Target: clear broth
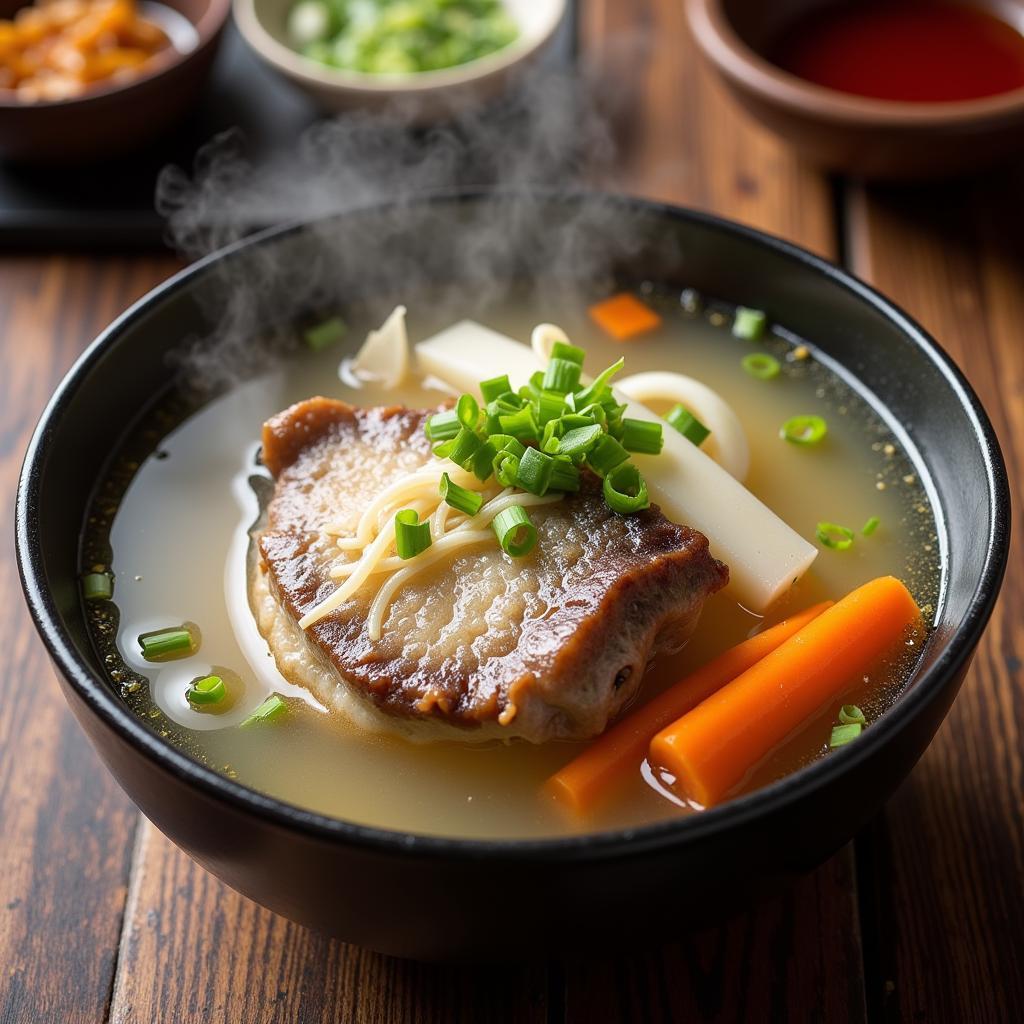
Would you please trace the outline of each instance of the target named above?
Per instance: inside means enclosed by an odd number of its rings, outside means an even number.
[[[694,812],[642,763],[596,817],[574,821],[540,792],[542,782],[584,747],[573,743],[472,745],[453,742],[424,745],[363,733],[281,677],[249,614],[244,585],[246,531],[259,510],[249,478],[260,473],[255,461],[262,421],[295,401],[320,393],[365,406],[400,401],[416,407],[434,406],[442,395],[418,384],[393,391],[343,384],[338,368],[342,350],[295,354],[273,372],[215,399],[169,430],[173,414],[149,432],[156,449],[139,461],[128,453],[116,464],[111,485],[92,518],[95,540],[86,542],[85,570],[112,550],[116,605],[89,604],[95,635],[111,674],[132,706],[166,737],[195,757],[255,789],[327,815],[394,830],[471,837],[536,837],[632,826]],[[678,370],[705,381],[740,412],[752,450],[747,486],[812,543],[818,520],[859,527],[874,515],[882,521],[876,533],[843,552],[823,548],[812,570],[765,621],[741,607],[727,591],[709,600],[695,635],[681,653],[650,666],[638,703],[642,703],[691,670],[789,611],[844,593],[871,578],[891,573],[905,580],[929,618],[937,599],[940,558],[934,518],[915,467],[887,425],[859,394],[815,357],[794,358],[794,345],[779,331],[755,346],[730,334],[731,312],[723,306],[695,316],[684,313],[675,294],[647,294],[665,318],[659,330],[624,345],[609,340],[589,321],[583,308],[544,309],[521,299],[478,318],[513,337],[527,339],[535,322],[558,321],[588,353],[588,368],[598,368],[626,355],[626,374],[656,369]],[[754,770],[739,792],[761,786],[827,753],[827,738],[839,701]],[[144,662],[138,652],[138,634],[186,621],[199,624],[203,645],[193,657],[160,665]],[[873,720],[891,704],[911,674],[917,651],[912,649],[846,694]],[[192,711],[184,696],[189,681],[213,669],[237,672],[242,695],[229,713],[219,716]],[[819,413],[829,421],[829,437],[816,447],[792,446],[779,438],[779,424],[801,413]],[[289,699],[290,715],[271,726],[239,731],[237,723],[274,690]],[[741,369],[741,357],[760,348],[780,358],[783,374],[771,381],[756,380]],[[410,300],[410,336],[415,341],[444,326]],[[349,310],[353,345],[375,324]],[[110,498],[119,476],[128,486],[119,500]]]

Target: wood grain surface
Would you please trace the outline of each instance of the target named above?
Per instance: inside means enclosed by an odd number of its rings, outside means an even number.
[[[99,764],[67,712],[13,582],[0,597],[0,634],[9,657],[0,696],[0,1022],[227,1022],[562,1021],[1010,1021],[1024,1019],[1024,771],[1021,732],[1024,719],[1024,577],[1014,568],[963,693],[922,764],[858,841],[787,892],[729,922],[653,951],[519,967],[461,969],[400,962],[314,935],[252,904],[197,867],[136,813]],[[739,114],[697,60],[682,23],[680,0],[583,0],[581,23],[582,52],[595,73],[618,94],[615,172],[601,181],[623,190],[708,209],[777,233],[833,258],[845,254],[855,270],[893,296],[943,340],[981,393],[1001,437],[1020,506],[1024,434],[1024,228],[1014,175],[997,175],[972,185],[893,191],[831,182]],[[176,268],[170,257],[100,258],[8,254],[0,259],[0,442],[0,475],[10,497],[30,431],[56,381],[88,340],[131,301]],[[0,513],[3,569],[13,578],[11,499]]]

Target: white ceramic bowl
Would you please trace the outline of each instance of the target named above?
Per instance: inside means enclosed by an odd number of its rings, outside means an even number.
[[[392,107],[401,110],[410,120],[419,123],[440,119],[497,96],[505,87],[510,77],[535,59],[547,47],[566,12],[567,0],[504,0],[508,11],[518,25],[521,33],[512,44],[487,56],[450,68],[406,74],[373,74],[329,67],[300,55],[287,43],[286,18],[295,0],[233,0],[234,18],[243,38],[263,60],[312,96],[324,107],[335,112],[357,108],[376,110]]]

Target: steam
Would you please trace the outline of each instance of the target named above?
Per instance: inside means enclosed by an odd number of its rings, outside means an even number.
[[[551,225],[543,206],[519,196],[533,187],[566,188],[578,184],[582,170],[599,177],[612,166],[615,150],[607,107],[592,76],[535,70],[502,102],[462,113],[436,128],[416,129],[414,108],[382,114],[352,113],[313,126],[294,150],[257,165],[247,159],[243,138],[232,132],[215,139],[201,151],[191,172],[169,166],[159,178],[156,201],[174,248],[194,260],[236,242],[260,228],[307,220],[318,245],[296,241],[250,248],[246,259],[221,261],[213,267],[199,297],[215,329],[212,337],[193,339],[182,360],[189,377],[215,389],[259,371],[294,338],[295,319],[347,305],[353,295],[379,297],[379,311],[427,293],[434,308],[451,309],[452,320],[468,316],[504,295],[513,277],[535,289],[540,302],[608,274],[613,262],[641,242],[615,227],[616,210],[597,201],[577,208],[567,220]],[[505,198],[482,209],[423,204],[424,195],[484,184],[502,191]],[[329,220],[333,214],[381,207],[374,214]]]

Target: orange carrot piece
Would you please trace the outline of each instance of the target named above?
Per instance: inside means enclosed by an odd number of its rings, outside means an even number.
[[[662,319],[656,312],[631,294],[624,292],[615,295],[590,307],[589,314],[598,325],[615,339],[622,342],[654,329],[661,324]]]
[[[759,762],[849,688],[903,642],[908,629],[920,623],[920,610],[902,582],[890,576],[878,578],[857,588],[761,660],[654,737],[649,748],[650,763],[668,770],[676,777],[676,786],[696,803],[709,808],[736,788]]]
[[[616,783],[641,764],[652,736],[767,655],[830,606],[833,602],[823,602],[807,609],[740,643],[704,665],[619,722],[579,755],[547,780],[544,789],[579,815],[591,811],[616,788]]]

